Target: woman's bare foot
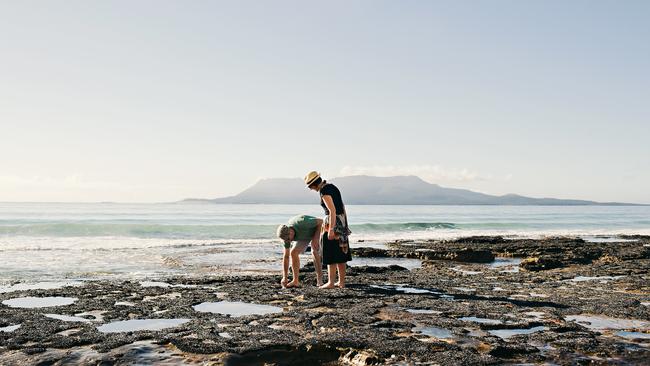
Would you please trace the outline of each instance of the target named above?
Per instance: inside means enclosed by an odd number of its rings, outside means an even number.
[[[322,285],[318,287],[321,289],[330,289],[335,288],[335,284],[329,282]]]
[[[286,285],[286,288],[295,288],[300,287],[300,284],[298,282],[294,281],[290,282]]]
[[[345,288],[345,283],[341,284],[340,282],[337,282],[333,285],[340,288]]]

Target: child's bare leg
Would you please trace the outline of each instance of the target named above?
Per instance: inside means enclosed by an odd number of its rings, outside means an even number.
[[[320,288],[325,289],[330,289],[335,287],[334,281],[335,283],[336,269],[336,264],[328,264],[328,282],[320,287]]]

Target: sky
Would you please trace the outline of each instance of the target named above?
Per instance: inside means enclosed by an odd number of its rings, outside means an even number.
[[[312,169],[330,177],[358,174],[381,175],[417,175],[431,183],[495,194],[515,193],[530,196],[650,203],[650,41],[650,1],[455,1],[159,1],[0,1],[0,201],[159,202],[194,197],[211,198],[235,194],[263,178],[303,176]]]

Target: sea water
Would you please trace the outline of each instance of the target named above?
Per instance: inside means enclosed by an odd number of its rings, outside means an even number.
[[[316,196],[314,205],[233,205],[202,203],[138,204],[100,203],[89,204],[63,203],[0,203],[0,286],[8,286],[14,283],[101,278],[144,278],[162,275],[219,273],[232,274],[278,272],[280,267],[282,247],[274,236],[277,225],[298,214],[323,215]],[[637,206],[375,206],[351,205],[347,207],[352,232],[352,247],[379,246],[396,239],[443,239],[474,235],[501,235],[509,238],[560,235],[607,238],[620,234],[650,234],[650,207]]]

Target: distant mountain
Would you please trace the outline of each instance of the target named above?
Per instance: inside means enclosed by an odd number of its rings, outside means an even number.
[[[444,188],[436,184],[430,184],[415,176],[376,177],[368,176],[348,176],[329,180],[340,188],[346,204],[376,205],[628,205],[614,202],[602,203],[592,201],[548,198],[533,198],[512,194],[500,196],[494,196],[463,189]],[[205,202],[225,204],[312,204],[318,200],[317,194],[306,188],[302,180],[298,178],[275,178],[260,180],[253,186],[234,196],[214,199],[187,199],[182,202]]]

